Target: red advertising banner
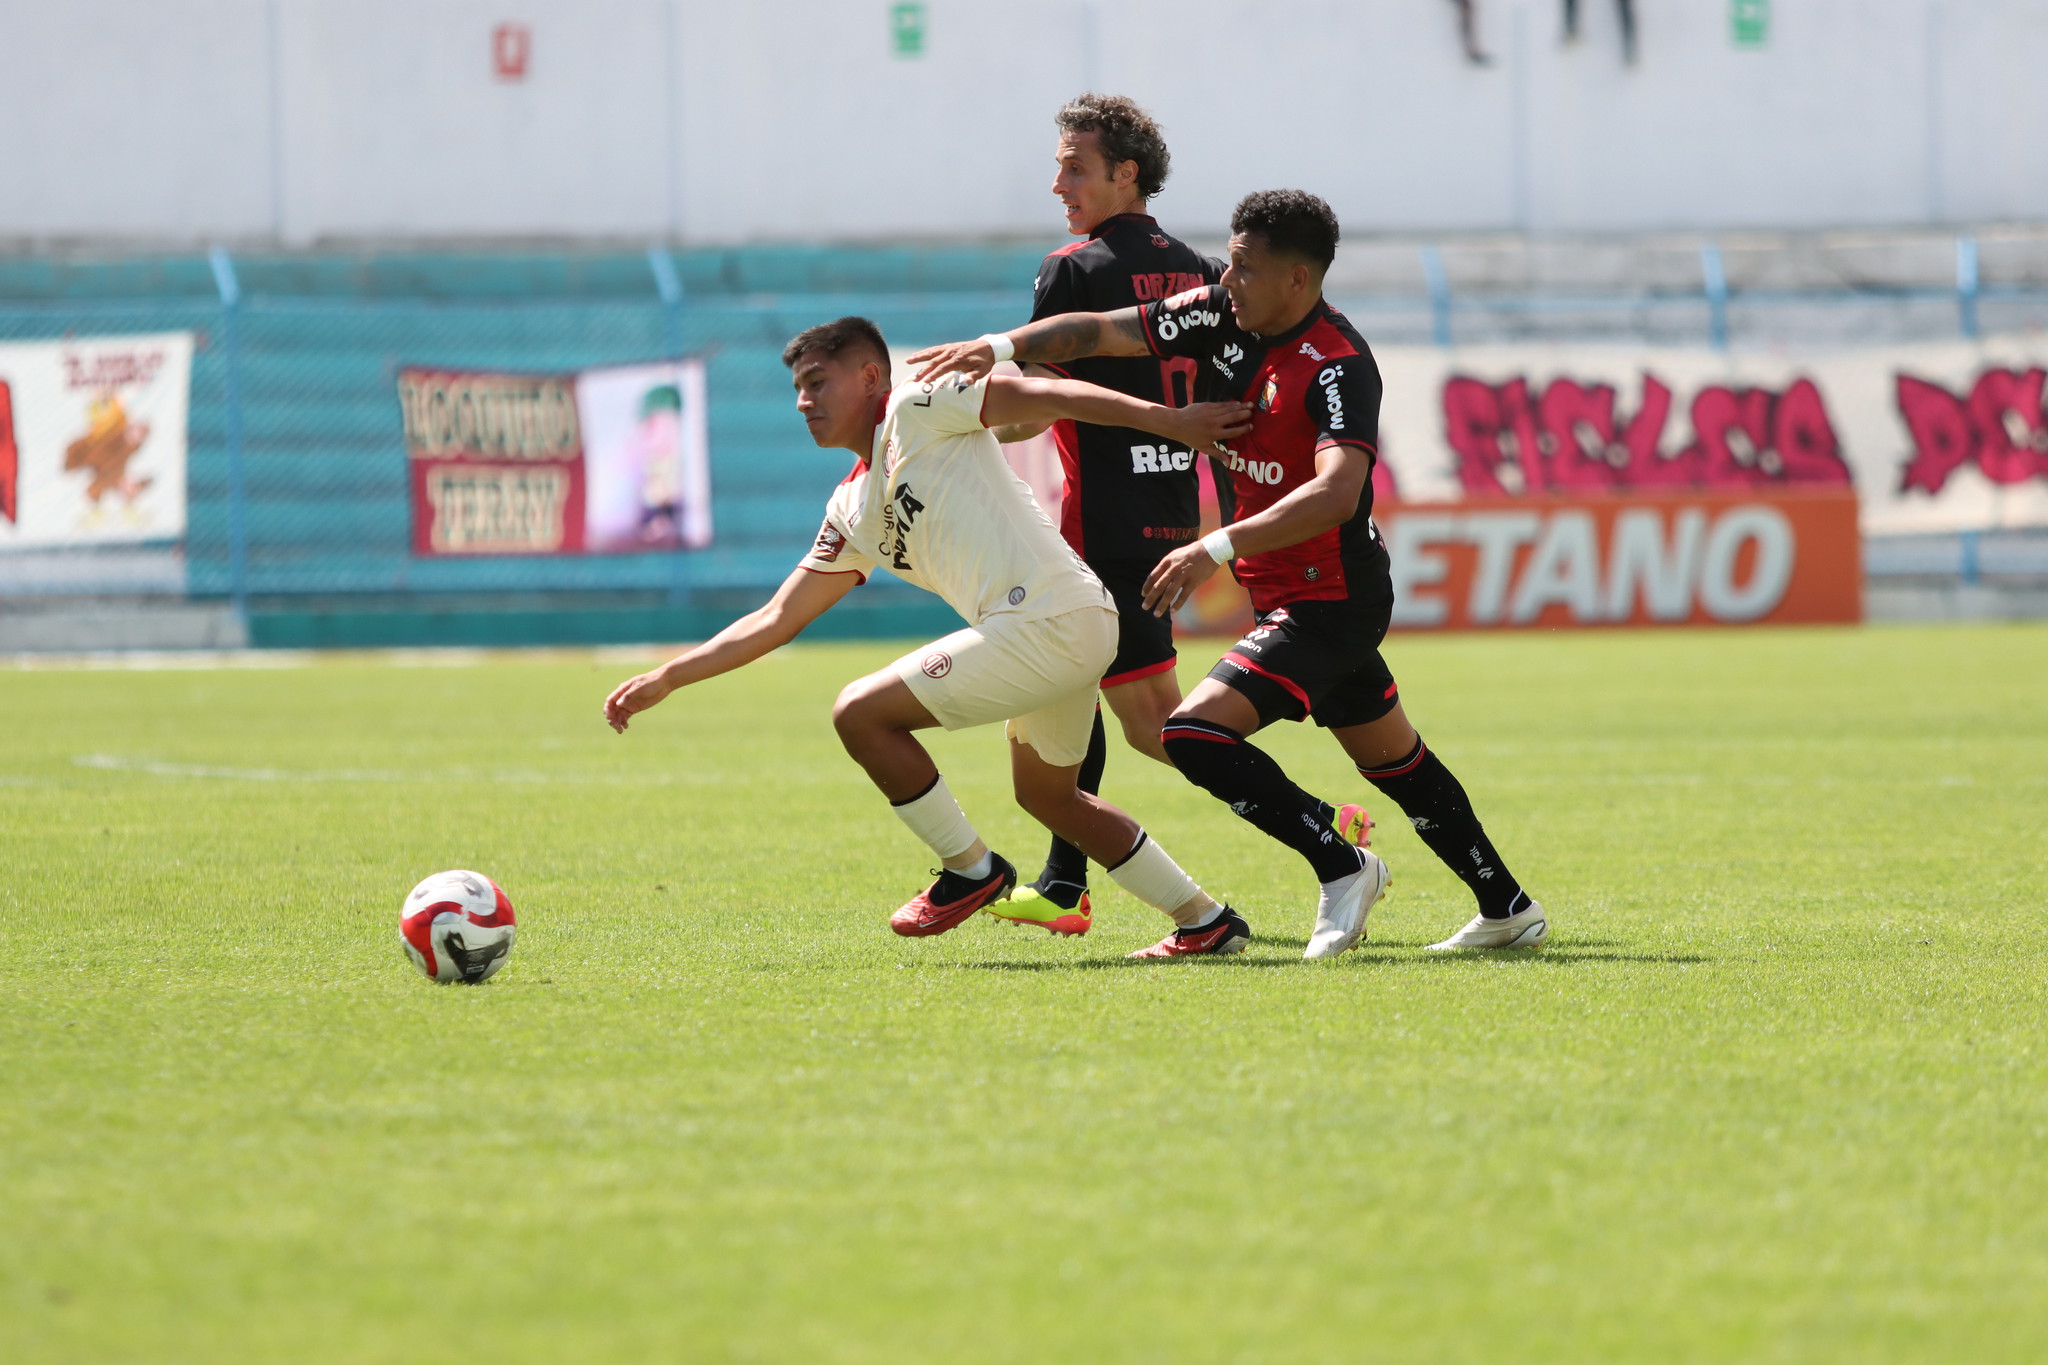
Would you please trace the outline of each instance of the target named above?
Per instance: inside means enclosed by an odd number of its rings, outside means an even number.
[[[411,470],[414,554],[425,555],[579,554],[584,547],[584,463],[574,375],[521,375],[408,368],[401,371],[398,385]]]
[[[1856,496],[1846,488],[1832,491],[1559,499],[1475,500],[1438,504],[1392,503],[1375,513],[1390,552],[1396,628],[1461,629],[1848,622],[1861,620],[1861,547]]]

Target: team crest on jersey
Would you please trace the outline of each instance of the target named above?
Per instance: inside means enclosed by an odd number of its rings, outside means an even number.
[[[1277,381],[1275,377],[1269,376],[1255,404],[1260,411],[1270,412],[1277,400]]]
[[[1154,232],[1151,236],[1151,241],[1154,246],[1161,249],[1167,248],[1170,244],[1169,239],[1162,233]]]
[[[813,547],[812,557],[825,562],[835,562],[845,544],[845,537],[828,520],[821,527]]]

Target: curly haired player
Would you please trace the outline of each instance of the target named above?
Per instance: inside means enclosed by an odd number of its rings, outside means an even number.
[[[1252,427],[1228,454],[1240,515],[1230,526],[1162,558],[1145,583],[1145,607],[1161,615],[1179,606],[1220,565],[1228,562],[1250,593],[1257,621],[1178,708],[1162,730],[1162,744],[1183,774],[1309,862],[1322,886],[1307,958],[1333,957],[1363,941],[1368,914],[1389,882],[1385,863],[1332,828],[1331,807],[1297,787],[1248,737],[1273,721],[1312,718],[1332,733],[1364,777],[1403,808],[1420,837],[1473,891],[1480,913],[1438,949],[1538,947],[1548,936],[1547,916],[1512,875],[1483,829],[1460,782],[1412,729],[1380,649],[1393,605],[1387,554],[1370,516],[1381,379],[1365,340],[1321,295],[1338,239],[1338,221],[1324,200],[1297,190],[1249,194],[1233,212],[1229,264],[1219,283],[1134,309],[1046,318],[1001,336],[928,349],[911,357],[921,377],[984,373],[998,356],[1042,363],[1098,354],[1194,358],[1206,393],[1252,400]],[[1225,949],[1232,929],[1221,922],[1184,925],[1174,936],[1186,953]]]

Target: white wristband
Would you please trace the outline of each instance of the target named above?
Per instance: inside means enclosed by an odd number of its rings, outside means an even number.
[[[979,340],[989,345],[993,352],[995,362],[1011,361],[1015,354],[1015,345],[1007,333],[992,333],[981,336]]]
[[[1200,543],[1218,565],[1231,563],[1236,557],[1233,546],[1226,529],[1218,529],[1203,537]]]

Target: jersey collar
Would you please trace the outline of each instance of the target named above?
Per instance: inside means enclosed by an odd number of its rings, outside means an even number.
[[[873,428],[870,439],[868,455],[861,460],[861,464],[871,464],[877,452],[876,443],[881,438],[886,417],[889,396],[885,393],[877,402],[873,414]]]
[[[1272,349],[1287,345],[1304,334],[1330,312],[1326,299],[1320,296],[1306,315],[1297,323],[1282,333],[1261,336],[1260,340]]]
[[[1149,214],[1137,212],[1129,212],[1110,216],[1097,224],[1089,232],[1090,239],[1098,238],[1114,225],[1129,222],[1157,228],[1156,219]]]

